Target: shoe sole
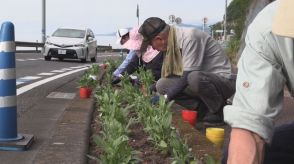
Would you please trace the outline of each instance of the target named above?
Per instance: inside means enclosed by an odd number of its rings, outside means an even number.
[[[223,122],[216,123],[202,122],[197,122],[195,126],[196,129],[200,131],[205,131],[206,128],[211,127],[216,127],[223,126],[226,124]]]

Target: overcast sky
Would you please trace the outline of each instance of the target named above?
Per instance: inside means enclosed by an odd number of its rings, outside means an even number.
[[[139,4],[140,18],[140,23],[142,23],[146,18],[154,16],[162,18],[168,22],[168,16],[172,14],[177,17],[181,17],[184,24],[191,24],[195,25],[200,24],[203,17],[207,17],[209,24],[214,23],[223,19],[225,4],[225,0],[46,0],[46,35],[51,35],[57,27],[88,27],[92,29],[95,34],[105,34],[114,32],[117,28],[126,27],[131,27],[137,24],[136,11],[137,4]],[[5,21],[9,21],[14,22],[16,34],[16,40],[21,41],[32,41],[41,40],[42,16],[42,0],[1,0],[0,20],[1,24]]]

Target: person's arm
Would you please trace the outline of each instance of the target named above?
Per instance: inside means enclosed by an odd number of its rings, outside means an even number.
[[[130,51],[124,60],[117,69],[113,72],[113,76],[119,77],[120,74],[124,74],[123,73],[126,69],[129,64],[136,55],[135,51]]]
[[[228,151],[229,157],[227,163],[230,164],[235,164],[236,162],[239,164],[261,164],[263,163],[264,149],[265,145],[265,141],[258,135],[257,134],[247,130],[238,128],[232,128],[230,139],[229,148],[229,153]]]
[[[125,70],[125,72],[129,75],[133,74],[134,72],[138,70],[139,64],[139,57],[136,55],[135,55],[127,66]]]

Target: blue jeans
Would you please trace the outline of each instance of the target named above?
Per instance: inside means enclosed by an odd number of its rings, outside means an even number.
[[[275,128],[274,134],[272,139],[272,143],[270,145],[266,145],[265,150],[264,164],[294,164],[294,122],[291,122],[293,123],[283,125],[279,127]],[[228,148],[226,147],[224,148],[223,157],[221,163],[224,164],[226,163],[227,159],[228,152]]]

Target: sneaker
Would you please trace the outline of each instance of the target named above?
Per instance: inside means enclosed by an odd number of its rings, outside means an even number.
[[[207,112],[205,116],[204,115],[203,119],[196,122],[195,128],[200,131],[206,131],[204,130],[208,127],[216,127],[225,125],[225,121],[224,123],[223,118],[222,112],[216,113],[218,114],[213,114],[209,112]]]

